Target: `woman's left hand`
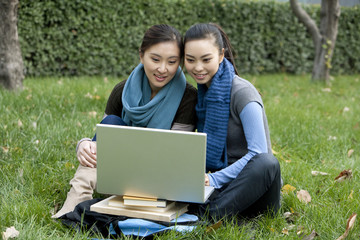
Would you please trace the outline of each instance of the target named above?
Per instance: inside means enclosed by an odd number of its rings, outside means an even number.
[[[210,186],[210,183],[209,178],[207,174],[205,174],[205,186]]]

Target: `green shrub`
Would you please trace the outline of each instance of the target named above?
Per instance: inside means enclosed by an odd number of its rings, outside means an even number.
[[[215,22],[221,25],[228,34],[237,53],[237,67],[241,73],[265,73],[274,72],[307,73],[312,71],[314,50],[311,38],[303,25],[299,23],[291,11],[288,3],[284,3],[232,0],[198,0],[194,1],[178,0],[160,0],[156,1],[136,0],[108,1],[90,0],[86,1],[74,0],[34,1],[30,0],[21,0],[19,10],[19,35],[27,76],[75,75],[104,75],[123,76],[129,73],[138,62],[138,48],[145,30],[153,24],[167,23],[177,28],[184,33],[188,27],[195,23],[202,22]],[[332,73],[360,73],[360,46],[357,41],[360,37],[360,12],[358,7],[342,9],[339,26],[339,32],[334,56]],[[319,17],[319,6],[306,6],[307,12],[318,21]]]

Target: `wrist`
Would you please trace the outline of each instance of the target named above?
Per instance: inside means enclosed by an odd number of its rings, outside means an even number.
[[[76,148],[76,152],[77,152],[80,144],[85,141],[92,141],[92,139],[88,138],[82,138],[82,139],[78,141]]]

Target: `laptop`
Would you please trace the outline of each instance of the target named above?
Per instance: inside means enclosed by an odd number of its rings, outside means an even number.
[[[206,143],[206,133],[200,133],[157,129],[101,124],[97,124],[97,184],[96,188],[97,192],[104,194],[119,195],[124,195],[163,199],[177,201],[199,203],[204,203],[215,189],[204,185],[205,179]]]

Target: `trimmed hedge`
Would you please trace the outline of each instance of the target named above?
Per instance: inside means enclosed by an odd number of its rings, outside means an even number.
[[[104,75],[123,76],[129,74],[139,61],[138,48],[145,30],[153,24],[167,23],[177,28],[184,33],[188,27],[195,23],[202,22],[218,22],[228,34],[237,54],[237,67],[241,73],[267,73],[271,72],[308,73],[312,70],[314,50],[311,38],[303,25],[299,23],[291,11],[288,3],[262,2],[243,2],[239,0],[160,0],[156,1],[136,0],[109,1],[91,0],[63,0],[43,1],[21,0],[19,10],[19,37],[27,76],[75,75]],[[351,8],[342,8],[339,26],[339,32],[332,64],[333,68],[331,74],[344,73],[351,74],[360,72],[360,45],[358,41],[360,37],[360,10],[356,7]],[[315,19],[319,20],[319,7],[306,7],[307,12]]]

